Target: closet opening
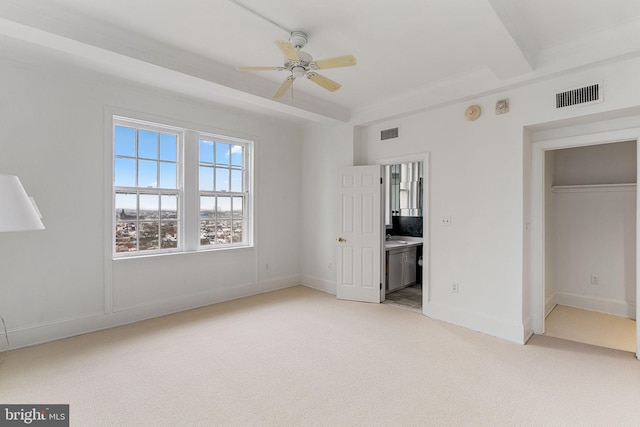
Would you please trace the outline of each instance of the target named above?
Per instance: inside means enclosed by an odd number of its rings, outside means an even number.
[[[548,150],[544,154],[544,334],[549,336],[636,353],[636,296],[637,140]]]

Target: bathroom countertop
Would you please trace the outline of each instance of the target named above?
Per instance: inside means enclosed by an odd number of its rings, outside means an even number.
[[[385,240],[385,250],[401,248],[405,247],[418,246],[423,244],[423,238],[419,237],[403,236],[392,236],[390,240]]]

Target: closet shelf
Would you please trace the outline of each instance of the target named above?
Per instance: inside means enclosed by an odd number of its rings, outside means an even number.
[[[610,191],[636,191],[637,183],[622,183],[620,184],[601,184],[579,185],[570,185],[552,186],[551,191],[555,193],[578,192],[595,192],[599,191],[603,192]]]

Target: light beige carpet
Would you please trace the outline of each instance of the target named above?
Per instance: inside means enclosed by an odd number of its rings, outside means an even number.
[[[632,354],[541,336],[533,337],[528,345],[520,345],[433,320],[389,305],[338,301],[333,296],[303,287],[295,287],[135,324],[9,352],[0,365],[0,403],[70,403],[71,426],[529,426],[640,426],[640,363]]]
[[[545,335],[588,344],[636,353],[636,321],[613,315],[564,306],[558,304],[545,319]]]

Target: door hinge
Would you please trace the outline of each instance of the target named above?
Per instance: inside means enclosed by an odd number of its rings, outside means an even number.
[[[383,184],[383,179],[381,176],[380,180],[380,184]]]
[[[380,283],[380,290],[382,290],[382,283]]]

